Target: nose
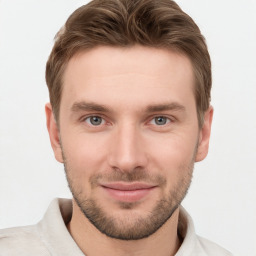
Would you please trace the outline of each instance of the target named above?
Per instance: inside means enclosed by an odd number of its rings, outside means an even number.
[[[136,168],[140,168],[144,169],[147,164],[147,157],[146,150],[145,146],[143,142],[143,137],[139,128],[131,124],[127,124],[117,129],[115,133],[112,135],[111,140],[109,151],[109,164],[111,167],[123,172],[133,172]]]

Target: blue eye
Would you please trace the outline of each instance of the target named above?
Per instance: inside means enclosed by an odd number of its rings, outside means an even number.
[[[90,125],[94,126],[98,126],[106,122],[105,121],[105,120],[98,116],[90,116],[89,118],[88,116],[85,120],[85,122],[86,122]]]
[[[153,118],[150,123],[156,125],[161,126],[166,124],[170,122],[170,119],[166,117],[162,116],[158,116],[154,118]]]

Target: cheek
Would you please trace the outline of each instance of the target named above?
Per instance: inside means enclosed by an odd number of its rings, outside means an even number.
[[[196,144],[196,139],[191,139],[191,136],[167,134],[165,137],[159,138],[156,142],[155,140],[151,141],[151,145],[146,148],[150,148],[151,163],[156,166],[166,174],[164,175],[173,175],[173,177],[177,177],[183,169],[187,170],[186,166],[190,166],[193,160],[195,152]]]
[[[95,134],[78,133],[68,136],[63,135],[64,141],[63,139],[62,144],[64,151],[65,157],[68,164],[72,170],[72,174],[82,177],[83,176],[89,176],[93,173],[97,172],[103,168],[103,161],[106,155],[106,144],[104,138],[100,137]]]
[[[155,148],[154,152],[151,152],[152,160],[150,169],[156,170],[155,173],[159,173],[167,180],[166,186],[163,188],[165,196],[170,194],[171,191],[173,197],[176,192],[181,192],[180,196],[183,196],[183,189],[186,189],[189,185],[193,169],[194,160],[195,148],[196,143],[194,141],[189,143],[179,137],[179,138],[172,139],[166,140],[166,143],[160,147]]]

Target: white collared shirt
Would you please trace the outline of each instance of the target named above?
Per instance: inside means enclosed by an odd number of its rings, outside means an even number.
[[[0,256],[80,256],[85,256],[73,239],[66,227],[66,224],[70,221],[72,213],[72,203],[70,199],[59,199],[55,198],[51,203],[42,220],[38,224],[30,226],[11,228],[0,230]],[[192,219],[182,206],[180,209],[178,233],[182,236],[183,240],[182,244],[175,256],[231,256],[231,253],[230,253],[216,244],[196,235]]]

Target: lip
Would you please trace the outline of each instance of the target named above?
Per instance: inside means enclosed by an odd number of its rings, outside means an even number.
[[[133,183],[116,182],[118,183],[115,183],[101,184],[101,186],[107,193],[110,197],[118,201],[127,202],[135,202],[141,200],[150,194],[157,186],[150,184],[137,182]]]

